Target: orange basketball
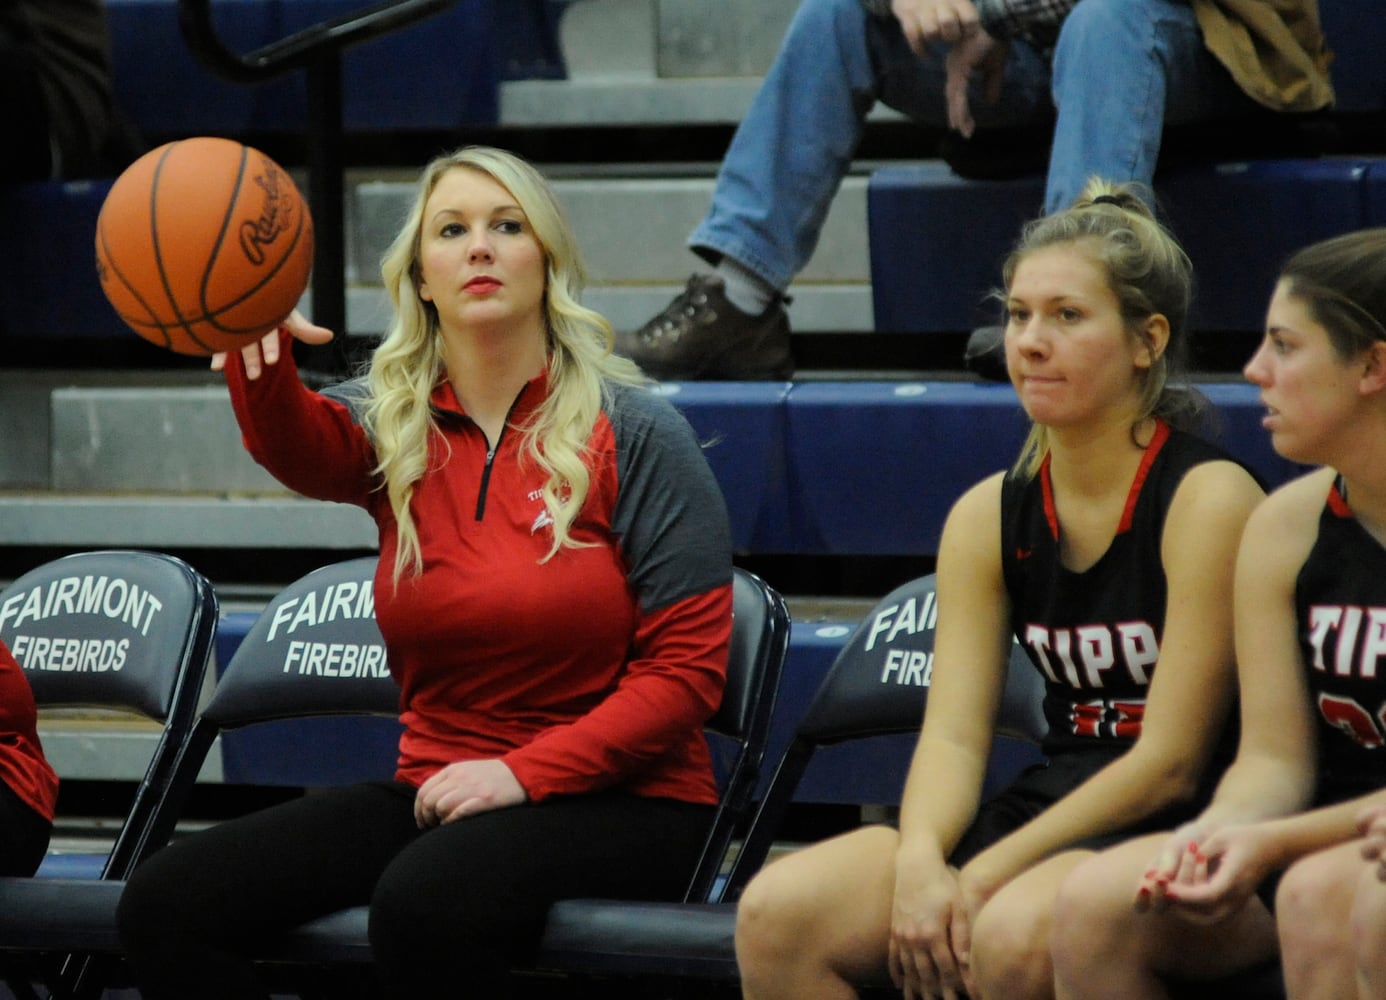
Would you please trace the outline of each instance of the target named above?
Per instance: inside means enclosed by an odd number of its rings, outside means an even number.
[[[237,142],[216,137],[197,137],[168,143],[141,156],[116,179],[98,216],[96,236],[97,269],[103,292],[122,319],[143,338],[179,353],[197,355],[237,349],[282,322],[298,302],[307,285],[313,257],[313,231],[309,209],[288,174],[267,155]]]

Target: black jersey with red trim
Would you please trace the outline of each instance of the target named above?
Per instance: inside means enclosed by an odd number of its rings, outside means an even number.
[[[610,384],[582,455],[591,475],[587,497],[569,532],[578,545],[550,555],[553,523],[543,497],[544,471],[525,454],[521,429],[551,392],[546,372],[523,386],[495,443],[467,415],[445,379],[431,395],[433,422],[425,471],[415,483],[411,506],[424,565],[419,573],[392,577],[400,530],[378,474],[374,446],[360,419],[364,392],[352,382],[319,395],[299,381],[285,333],[280,360],[252,382],[236,352],[226,366],[231,398],[246,445],[254,457],[287,486],[311,497],[361,505],[376,519],[381,545],[374,604],[392,675],[401,685],[402,734],[396,779],[416,786],[454,760],[502,759],[533,801],[614,787],[638,795],[712,804],[718,796],[703,724],[717,708],[724,687],[731,618],[732,561],[729,527],[723,497],[691,428],[667,400],[636,386]]]
[[[1386,549],[1354,518],[1339,477],[1331,487],[1319,521],[1318,536],[1296,579],[1295,602],[1300,643],[1310,692],[1316,707],[1320,767],[1319,802],[1333,802],[1355,797],[1386,785],[1386,676]]]
[[[1002,565],[1015,635],[1046,682],[1044,710],[1049,729],[1043,746],[1049,754],[1069,749],[1109,746],[1118,751],[1130,746],[1140,734],[1148,687],[1157,662],[1166,612],[1167,585],[1160,548],[1164,523],[1172,499],[1185,474],[1202,463],[1231,459],[1226,453],[1195,436],[1159,423],[1133,480],[1118,530],[1105,554],[1087,570],[1078,573],[1063,567],[1048,458],[1033,478],[1009,472],[1002,486]]]

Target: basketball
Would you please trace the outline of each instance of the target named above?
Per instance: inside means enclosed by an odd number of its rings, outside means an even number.
[[[141,156],[116,179],[99,212],[96,234],[96,264],[103,293],[126,324],[147,341],[186,355],[204,355],[240,348],[281,323],[295,307],[307,286],[313,258],[313,230],[308,207],[288,174],[271,157],[234,141],[211,136],[172,141]]]

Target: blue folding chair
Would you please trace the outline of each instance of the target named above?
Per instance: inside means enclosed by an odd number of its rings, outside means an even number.
[[[768,857],[798,786],[817,750],[860,739],[919,731],[926,705],[936,612],[935,579],[931,574],[906,583],[879,601],[841,649],[779,762],[728,875],[726,887],[718,900],[677,904],[597,900],[563,900],[551,909],[537,966],[550,971],[641,980],[691,979],[732,984],[738,979],[734,950],[735,907],[730,903]],[[1017,646],[1012,656],[998,721],[999,740],[992,754],[1011,772],[1040,759],[1037,746],[1046,728],[1041,710],[1042,686],[1037,673]]]
[[[112,950],[115,934],[100,919],[119,892],[120,880],[165,841],[153,831],[153,822],[173,776],[176,757],[192,727],[211,654],[217,619],[217,600],[209,581],[180,559],[152,552],[115,550],[75,554],[46,563],[25,574],[0,593],[0,635],[23,668],[40,710],[86,707],[127,712],[161,724],[147,766],[108,854],[90,858],[91,878],[0,878],[0,949],[10,966],[26,970],[11,977],[11,989],[23,996],[35,974],[57,996],[81,994],[89,981],[88,952]]]
[[[264,722],[324,715],[398,713],[399,690],[385,668],[383,644],[374,620],[371,590],[376,560],[365,557],[316,570],[281,592],[259,617],[219,679],[214,696],[201,713],[177,761],[162,807],[152,824],[152,838],[168,837],[216,736]],[[720,708],[706,726],[711,737],[734,745],[722,785],[723,791],[698,864],[690,876],[686,898],[707,899],[715,892],[724,856],[750,811],[766,744],[775,691],[789,644],[789,614],[781,597],[755,575],[738,569],[734,573],[734,618],[727,684]],[[268,963],[308,966],[369,963],[366,907],[358,907],[325,916],[265,942],[256,958]],[[105,900],[109,912],[87,924],[88,943],[98,950],[113,950],[116,893]],[[325,670],[327,646],[338,647],[336,677]],[[353,675],[344,681],[339,650],[351,650]]]

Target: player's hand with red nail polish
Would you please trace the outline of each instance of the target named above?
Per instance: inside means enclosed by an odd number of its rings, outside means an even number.
[[[1184,842],[1176,878],[1163,889],[1163,906],[1175,908],[1192,919],[1213,922],[1225,919],[1244,905],[1266,877],[1282,863],[1283,846],[1276,834],[1278,828],[1275,821],[1224,826],[1197,843]]]

